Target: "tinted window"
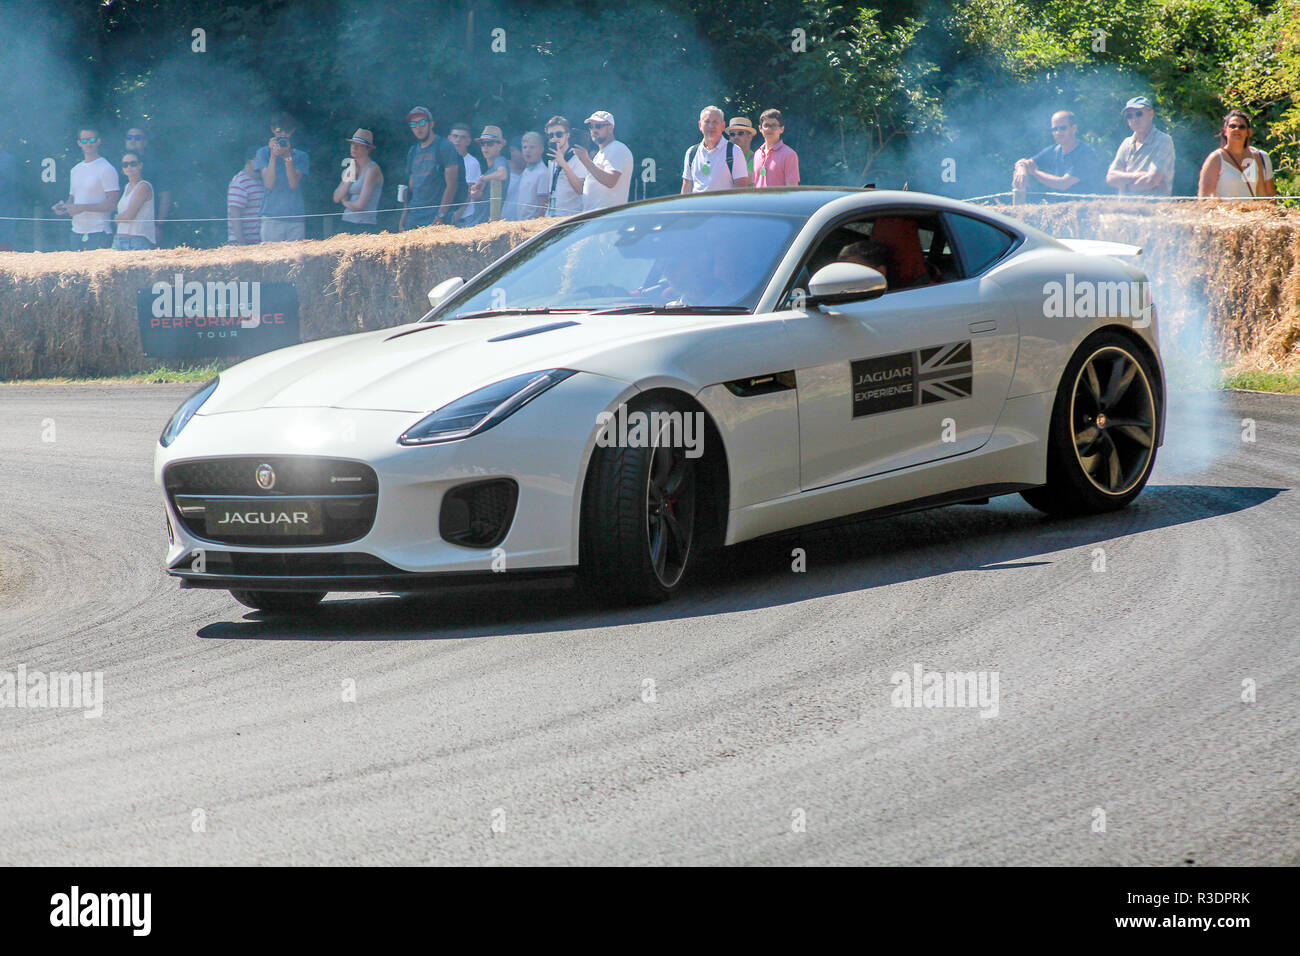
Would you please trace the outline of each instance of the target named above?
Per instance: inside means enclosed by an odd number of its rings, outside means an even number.
[[[949,221],[965,259],[968,275],[978,275],[1002,257],[1014,241],[1014,237],[1000,229],[985,222],[962,215],[950,214]]]

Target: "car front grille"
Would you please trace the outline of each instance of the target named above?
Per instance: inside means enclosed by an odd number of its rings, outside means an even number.
[[[233,545],[271,546],[289,548],[338,544],[363,538],[373,525],[378,502],[378,479],[373,469],[358,461],[304,456],[245,456],[175,462],[166,467],[163,477],[164,489],[184,529],[202,540]],[[295,536],[280,534],[231,534],[208,527],[208,508],[228,505],[245,502],[249,507],[262,508],[271,504],[319,510],[321,526],[317,534]],[[273,487],[265,488],[258,483],[258,472],[268,467],[274,474]]]

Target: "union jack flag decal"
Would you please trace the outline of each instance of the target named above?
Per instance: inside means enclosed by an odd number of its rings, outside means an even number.
[[[965,341],[920,349],[917,363],[918,405],[971,397],[973,385],[973,371],[971,341]]]

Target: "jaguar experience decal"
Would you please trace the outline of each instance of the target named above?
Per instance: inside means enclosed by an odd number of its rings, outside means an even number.
[[[852,414],[854,418],[900,409],[971,397],[973,383],[973,370],[971,342],[968,340],[888,355],[851,361],[852,401]]]

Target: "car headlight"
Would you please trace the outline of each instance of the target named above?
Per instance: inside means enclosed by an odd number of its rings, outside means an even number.
[[[219,381],[219,376],[206,383],[179,406],[165,427],[159,439],[161,446],[166,447],[172,443],[198,410],[217,388]]]
[[[420,445],[458,440],[480,433],[495,426],[542,393],[575,373],[565,368],[519,375],[479,389],[440,408],[411,427],[398,438],[399,443],[405,445]]]

